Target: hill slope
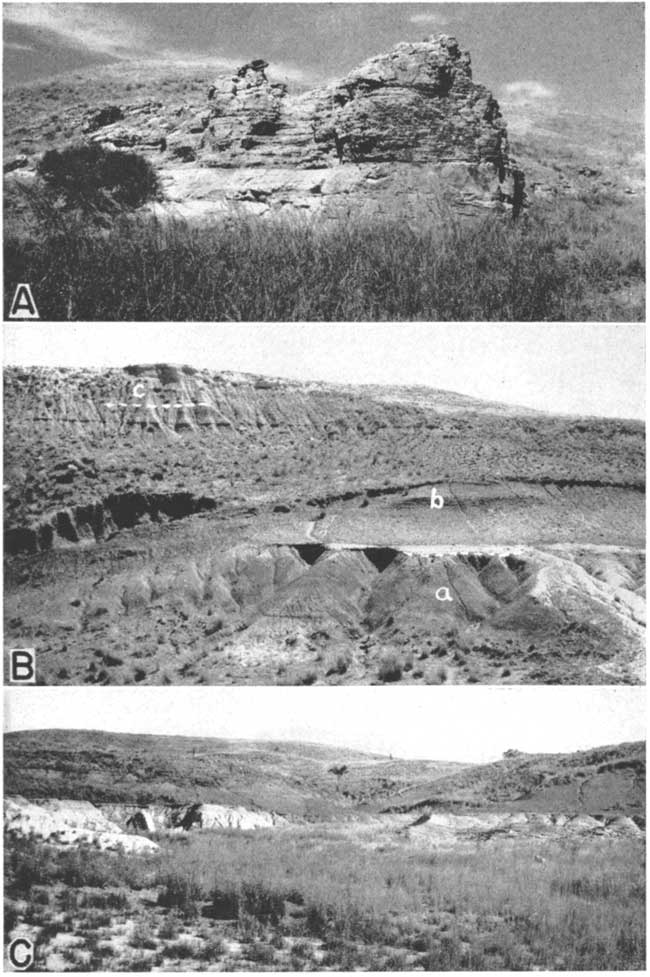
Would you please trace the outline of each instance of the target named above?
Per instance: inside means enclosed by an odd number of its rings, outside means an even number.
[[[160,365],[99,372],[12,368],[5,372],[5,466],[6,632],[16,642],[37,647],[41,680],[83,682],[146,682],[411,681],[638,681],[643,653],[643,424],[631,421],[557,417],[420,388],[350,388]],[[431,509],[432,487],[445,505]]]
[[[311,744],[233,741],[202,738],[132,735],[90,731],[42,730],[5,735],[5,793],[35,798],[57,797],[96,803],[175,804],[210,802],[241,805],[293,816],[314,818],[368,811],[409,811],[425,807],[454,811],[459,809],[606,814],[622,813],[642,815],[645,808],[645,745],[641,743],[621,744],[566,754],[521,754],[512,750],[497,762],[475,766],[450,762],[397,760]],[[328,768],[342,764],[348,765],[340,785]]]

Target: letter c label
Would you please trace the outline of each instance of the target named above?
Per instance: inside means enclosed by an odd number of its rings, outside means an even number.
[[[24,937],[15,938],[9,945],[8,950],[9,961],[14,969],[20,971],[24,971],[30,968],[34,962],[34,945],[30,940]]]
[[[146,388],[142,382],[139,382],[134,385],[132,393],[134,398],[143,398],[146,394]]]

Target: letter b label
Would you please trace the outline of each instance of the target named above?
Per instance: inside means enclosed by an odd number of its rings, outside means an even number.
[[[24,684],[35,684],[36,677],[35,664],[35,649],[10,649],[9,654],[9,680],[11,683]]]
[[[437,493],[436,487],[433,487],[431,493],[431,501],[430,505],[431,509],[441,509],[444,505],[444,497]]]

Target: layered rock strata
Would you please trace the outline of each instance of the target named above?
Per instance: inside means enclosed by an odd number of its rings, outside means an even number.
[[[347,216],[468,217],[491,211],[517,213],[524,201],[524,177],[510,158],[506,127],[497,103],[487,89],[473,82],[470,57],[451,36],[437,35],[423,41],[400,43],[391,52],[373,57],[338,82],[295,96],[288,93],[285,85],[268,81],[265,60],[255,60],[241,67],[233,77],[219,78],[209,87],[203,111],[179,110],[173,122],[166,120],[163,106],[93,114],[87,125],[88,137],[114,148],[133,148],[163,156],[162,181],[167,201],[177,203],[177,212],[194,218],[236,209],[257,214],[302,212],[335,219]]]

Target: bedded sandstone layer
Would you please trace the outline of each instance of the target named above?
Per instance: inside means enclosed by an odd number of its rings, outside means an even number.
[[[505,122],[489,90],[473,82],[470,57],[451,36],[435,35],[424,41],[399,43],[392,51],[373,57],[341,79],[312,91],[294,94],[267,76],[268,63],[260,58],[244,65],[233,75],[206,82],[203,101],[194,98],[161,100],[168,89],[161,86],[158,98],[78,109],[65,110],[61,129],[78,139],[100,143],[110,149],[136,151],[149,157],[159,172],[163,200],[153,206],[159,216],[204,220],[237,214],[369,219],[381,218],[436,221],[476,217],[489,212],[516,214],[524,202],[524,177],[510,156]],[[37,159],[21,154],[8,162],[10,176],[24,181]]]

